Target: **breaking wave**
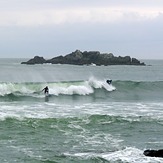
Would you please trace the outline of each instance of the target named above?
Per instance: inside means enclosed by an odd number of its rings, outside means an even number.
[[[138,101],[145,100],[149,101],[154,100],[162,100],[163,92],[163,81],[151,82],[146,82],[142,81],[138,82],[134,81],[113,81],[111,85],[107,84],[105,79],[101,80],[98,80],[94,78],[90,78],[89,80],[83,81],[74,81],[52,82],[46,83],[40,82],[14,83],[8,83],[4,82],[0,83],[0,101],[10,101],[33,100],[43,98],[45,97],[42,91],[42,90],[45,86],[49,86],[50,97],[60,98],[64,99],[62,98],[70,96],[72,97],[79,96],[82,98],[85,97],[90,98],[96,100],[96,99],[100,99],[112,101]]]

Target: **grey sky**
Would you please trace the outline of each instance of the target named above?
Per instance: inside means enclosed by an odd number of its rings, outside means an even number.
[[[76,50],[86,51],[97,50],[101,52],[111,52],[116,56],[123,56],[130,55],[131,57],[135,57],[139,59],[163,59],[163,0],[88,0],[13,0],[0,0],[0,58],[9,57],[15,57],[30,58],[36,55],[42,56],[46,58],[51,58],[58,55],[64,55]]]

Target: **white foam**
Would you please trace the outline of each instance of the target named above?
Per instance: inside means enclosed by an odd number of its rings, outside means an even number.
[[[143,154],[143,150],[138,149],[133,147],[125,147],[127,148],[118,151],[106,153],[96,153],[92,152],[80,153],[64,153],[64,155],[73,157],[77,157],[87,160],[85,159],[94,158],[102,158],[110,162],[111,163],[123,162],[128,163],[161,163],[163,162],[163,158],[149,157],[144,156]]]
[[[31,86],[26,85],[22,83],[23,84],[8,83],[0,83],[0,95],[3,96],[7,94],[14,93],[15,92],[19,92],[25,94],[30,94],[34,92],[34,91],[36,91],[31,88],[29,87]]]
[[[163,159],[161,158],[157,158],[147,157],[143,155],[143,151],[139,149],[132,147],[128,147],[122,150],[116,151],[112,153],[104,154],[101,155],[101,157],[111,162],[118,162],[118,161],[130,163],[147,163],[151,162],[152,163],[163,162]]]
[[[56,95],[62,94],[67,95],[71,95],[75,94],[82,95],[88,95],[94,93],[94,89],[98,89],[99,87],[99,89],[103,88],[108,91],[112,91],[116,89],[113,85],[110,84],[110,85],[106,83],[106,80],[98,80],[93,77],[92,77],[87,81],[76,84],[70,83],[71,85],[64,84],[60,85],[54,84],[56,85],[51,85],[50,88],[50,93]]]
[[[14,92],[14,89],[13,84],[9,83],[10,84],[2,83],[0,85],[0,95],[3,96],[6,94],[8,94],[12,92],[13,90]]]
[[[72,85],[68,86],[61,86],[63,87],[54,86],[50,88],[50,93],[56,95],[62,94],[67,95],[71,95],[75,94],[82,95],[87,95],[92,93],[95,91],[88,85]]]
[[[95,89],[99,88],[103,88],[107,90],[108,91],[113,91],[117,89],[111,84],[109,86],[108,82],[107,84],[105,79],[103,80],[98,80],[94,77],[90,77],[88,81],[88,84],[94,88],[97,88]]]
[[[139,103],[126,103],[122,102],[102,103],[94,103],[74,104],[76,105],[68,104],[63,104],[57,103],[55,105],[54,101],[45,102],[43,101],[42,103],[38,102],[34,102],[30,103],[26,102],[18,102],[14,101],[16,102],[0,102],[0,119],[3,119],[7,117],[14,117],[19,118],[23,117],[36,118],[48,118],[63,117],[63,116],[67,117],[71,117],[78,116],[83,117],[91,115],[102,115],[119,116],[123,118],[125,120],[133,122],[134,121],[150,121],[157,120],[158,123],[162,124],[163,114],[162,105],[158,106],[158,104],[150,103],[143,103],[145,111],[143,111],[143,109]],[[150,114],[148,113],[151,112]]]

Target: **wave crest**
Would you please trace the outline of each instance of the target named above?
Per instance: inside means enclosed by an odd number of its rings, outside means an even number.
[[[95,89],[104,89],[107,91],[111,91],[115,90],[115,87],[106,83],[105,80],[101,80],[101,81],[94,78],[91,78],[87,81],[77,81],[59,82],[41,83],[0,83],[0,96],[4,96],[12,94],[16,96],[34,96],[39,95],[42,93],[42,89],[47,85],[49,86],[50,94],[53,95],[86,95],[93,94]]]

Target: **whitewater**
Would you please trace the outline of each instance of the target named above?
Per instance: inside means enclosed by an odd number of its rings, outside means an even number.
[[[157,158],[147,157],[142,154],[145,149],[163,149],[163,104],[162,100],[163,94],[163,61],[151,60],[145,60],[146,66],[97,66],[93,65],[89,66],[57,65],[46,64],[40,65],[25,65],[19,64],[27,59],[0,59],[0,126],[1,130],[0,137],[1,146],[0,151],[0,162],[6,162],[10,163],[17,162],[42,163],[40,162],[52,163],[50,162],[59,163],[63,162],[70,163],[75,162],[92,163],[96,162],[121,163],[134,163],[163,162],[163,158]],[[46,98],[42,90],[45,86],[49,86],[49,96]],[[112,84],[106,84],[106,79],[112,79]]]

